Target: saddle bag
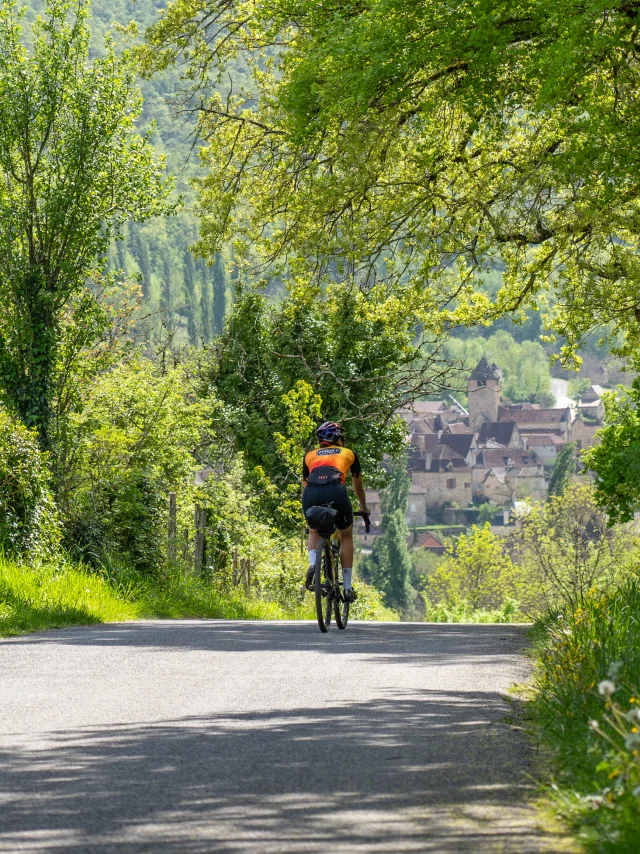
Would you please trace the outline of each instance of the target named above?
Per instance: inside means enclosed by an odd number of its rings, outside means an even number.
[[[308,525],[312,529],[318,531],[332,531],[334,527],[337,510],[330,507],[316,505],[309,507],[305,514]]]

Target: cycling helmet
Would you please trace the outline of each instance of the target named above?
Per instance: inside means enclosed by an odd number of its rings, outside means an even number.
[[[318,440],[322,443],[332,444],[345,437],[344,431],[338,422],[326,421],[317,428],[316,433]]]

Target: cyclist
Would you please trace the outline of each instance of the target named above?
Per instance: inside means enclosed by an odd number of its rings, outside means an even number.
[[[340,423],[327,421],[320,425],[316,431],[319,446],[305,455],[303,463],[303,477],[304,487],[302,499],[303,512],[316,505],[331,507],[337,511],[335,521],[340,541],[341,562],[343,570],[344,596],[346,601],[353,602],[358,598],[352,587],[353,545],[353,511],[345,484],[346,474],[350,472],[360,511],[368,514],[360,464],[357,455],[345,446],[345,435]],[[321,537],[316,531],[310,529],[308,541],[309,566],[305,586],[309,589],[313,589],[316,558],[316,547]]]

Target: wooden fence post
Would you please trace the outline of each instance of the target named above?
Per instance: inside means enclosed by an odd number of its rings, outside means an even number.
[[[245,595],[249,596],[250,584],[250,560],[247,558],[243,558],[241,561],[241,572],[243,583]]]
[[[237,586],[238,582],[238,552],[237,547],[234,547],[233,553],[232,564],[232,585],[233,587]]]
[[[206,510],[202,509],[196,504],[195,511],[195,528],[194,555],[194,572],[199,575],[202,570],[202,563],[204,548],[204,543],[206,519]]]
[[[177,508],[176,493],[172,491],[169,495],[169,508],[168,531],[168,545],[167,552],[169,562],[175,565],[177,550]]]

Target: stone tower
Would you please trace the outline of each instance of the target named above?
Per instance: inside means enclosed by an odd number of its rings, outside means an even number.
[[[498,411],[500,400],[500,392],[501,370],[494,364],[490,365],[483,356],[476,368],[471,374],[468,381],[468,395],[469,425],[471,429],[475,430],[479,428],[483,422],[488,421],[494,422],[498,420]]]

